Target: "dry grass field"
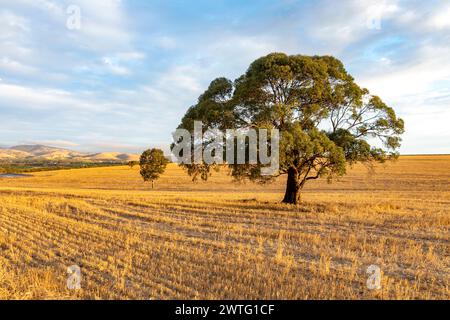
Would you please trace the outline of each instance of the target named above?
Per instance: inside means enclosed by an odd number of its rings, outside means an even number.
[[[297,207],[280,204],[284,189],[284,178],[271,185],[234,184],[225,173],[215,174],[210,181],[193,184],[185,173],[175,165],[171,165],[153,190],[140,179],[138,168],[116,167],[33,173],[33,177],[14,179],[0,179],[0,299],[439,299],[450,299],[450,156],[403,156],[398,162],[378,167],[372,175],[363,167],[355,167],[340,181],[330,184],[325,181],[312,182],[306,186],[303,205]],[[382,285],[380,290],[369,290],[366,285],[367,277],[366,270],[369,265],[378,265],[382,271]],[[75,264],[81,267],[82,275],[81,290],[66,289],[67,267]]]

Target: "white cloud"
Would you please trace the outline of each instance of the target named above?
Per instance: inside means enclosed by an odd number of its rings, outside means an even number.
[[[118,0],[98,0],[94,1],[88,0],[64,0],[57,2],[46,0],[17,0],[18,5],[28,8],[32,8],[46,14],[48,19],[45,23],[47,24],[52,23],[54,28],[52,32],[58,33],[60,37],[68,38],[76,45],[86,49],[103,52],[107,50],[116,50],[120,47],[127,48],[130,44],[130,38],[125,24],[126,20],[122,3]],[[70,6],[76,6],[80,8],[81,18],[81,29],[72,31],[66,28],[66,23],[70,15],[66,10]],[[56,41],[63,39],[52,39]]]
[[[4,83],[0,83],[0,101],[4,101],[0,105],[6,105],[11,107],[32,110],[59,110],[63,109],[70,110],[76,109],[81,110],[104,110],[105,106],[92,101],[84,100],[70,92],[58,89],[50,88],[36,88]]]
[[[28,21],[25,18],[3,9],[0,13],[0,28],[2,31],[0,34],[0,39],[11,39],[19,35],[24,32],[29,32],[30,29]]]
[[[200,69],[193,65],[182,65],[180,66],[175,66],[160,75],[159,80],[154,84],[146,87],[146,90],[153,94],[157,94],[157,92],[164,92],[168,93],[167,100],[179,96],[190,95],[194,93],[199,93],[203,89],[200,80],[202,77],[202,73]]]
[[[61,74],[68,75],[88,62],[88,66],[84,71],[98,73],[99,69],[89,65],[94,60],[98,61],[105,57],[103,64],[104,70],[112,74],[121,76],[130,74],[128,62],[141,60],[145,59],[145,54],[134,49],[131,33],[128,29],[126,12],[121,1],[109,0],[90,1],[86,0],[63,0],[59,2],[44,0],[18,0],[9,4],[0,11],[0,44],[1,49],[0,56],[0,68],[14,75],[37,73],[41,75],[39,80],[57,85]],[[71,16],[65,10],[70,5],[79,6],[81,13],[81,28],[77,30],[69,30],[66,26],[67,19]],[[21,12],[30,12],[25,17],[20,15]],[[82,56],[91,55],[87,60]],[[92,55],[97,56],[92,59]]]
[[[17,74],[28,74],[26,75],[34,74],[38,71],[36,68],[24,65],[18,61],[12,60],[6,57],[2,57],[4,58],[0,58],[0,70],[6,71],[10,73]]]
[[[113,59],[108,57],[104,57],[102,60],[103,65],[112,73],[118,75],[126,75],[130,74],[130,71],[125,67],[119,65],[118,62]]]
[[[450,56],[450,47],[442,46],[434,46],[428,45],[418,50],[416,54],[415,59],[406,64],[399,66],[395,66],[389,65],[387,69],[380,70],[377,74],[369,73],[361,78],[361,83],[372,91],[377,94],[390,99],[396,99],[411,95],[416,95],[421,94],[427,96],[434,93],[433,85],[437,82],[446,80],[450,81],[450,65],[447,57]]]
[[[32,141],[24,141],[23,144],[34,144],[50,146],[55,147],[65,148],[70,147],[74,147],[79,146],[79,144],[74,142],[63,140],[34,140]]]
[[[177,44],[176,40],[174,38],[167,36],[163,36],[156,39],[156,44],[157,42],[158,46],[164,49],[172,49],[176,48]]]
[[[329,51],[335,54],[338,53],[352,44],[364,38],[378,33],[383,30],[385,21],[397,15],[399,9],[397,0],[390,1],[384,0],[367,0],[363,1],[359,0],[340,1],[338,6],[334,0],[326,0],[318,3],[312,8],[312,12],[302,17],[299,22],[307,31],[308,37],[328,48]],[[303,18],[307,23],[303,23]]]
[[[101,59],[103,65],[107,70],[113,74],[122,76],[129,75],[132,73],[130,69],[125,66],[126,65],[134,62],[143,60],[145,58],[145,54],[140,52],[134,51],[128,52],[120,52],[115,55],[111,56],[106,56]],[[95,70],[95,67],[91,67],[91,71]]]
[[[126,61],[141,60],[145,59],[146,56],[145,53],[136,51],[130,51],[128,52],[121,52],[117,54],[117,57],[122,60]]]
[[[432,27],[436,28],[437,29],[442,29],[449,28],[450,26],[450,5],[448,5],[443,7],[438,11],[434,13],[428,23]]]
[[[100,0],[98,1],[84,0],[71,1],[80,7],[81,11],[81,29],[70,33],[70,37],[79,45],[90,50],[101,52],[122,51],[126,51],[132,48],[130,32],[127,29],[125,12],[121,1],[113,0]]]

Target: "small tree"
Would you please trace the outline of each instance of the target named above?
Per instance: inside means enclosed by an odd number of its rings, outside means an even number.
[[[152,190],[154,187],[154,180],[157,180],[160,176],[164,172],[167,165],[168,161],[165,157],[163,151],[156,148],[155,148],[144,151],[140,157],[139,166],[140,164],[140,173],[144,180],[145,181],[152,181]]]
[[[139,161],[129,161],[128,164],[130,166],[131,170],[134,166],[139,165]]]

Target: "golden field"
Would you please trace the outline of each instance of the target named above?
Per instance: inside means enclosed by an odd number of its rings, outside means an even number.
[[[226,173],[215,173],[209,182],[192,183],[182,169],[172,164],[153,189],[140,178],[138,168],[118,167],[83,169],[34,173],[32,177],[16,179],[0,179],[0,299],[421,299],[450,299],[450,156],[403,156],[397,162],[378,166],[375,173],[369,173],[366,168],[357,166],[339,181],[329,185],[324,181],[311,182],[306,187],[303,204],[296,207],[279,204],[283,196],[285,177],[268,186],[250,184],[234,184]],[[81,290],[70,290],[66,288],[67,266],[80,265],[82,273]],[[382,271],[381,290],[369,290],[366,285],[368,265],[378,265]]]

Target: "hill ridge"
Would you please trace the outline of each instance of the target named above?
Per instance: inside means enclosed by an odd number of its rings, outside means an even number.
[[[138,154],[119,152],[107,152],[85,153],[57,147],[43,145],[41,144],[25,144],[21,145],[17,145],[9,147],[0,147],[0,160],[15,161],[25,160],[26,161],[66,161],[87,162],[102,162],[106,161],[121,162],[138,160],[139,156]]]

